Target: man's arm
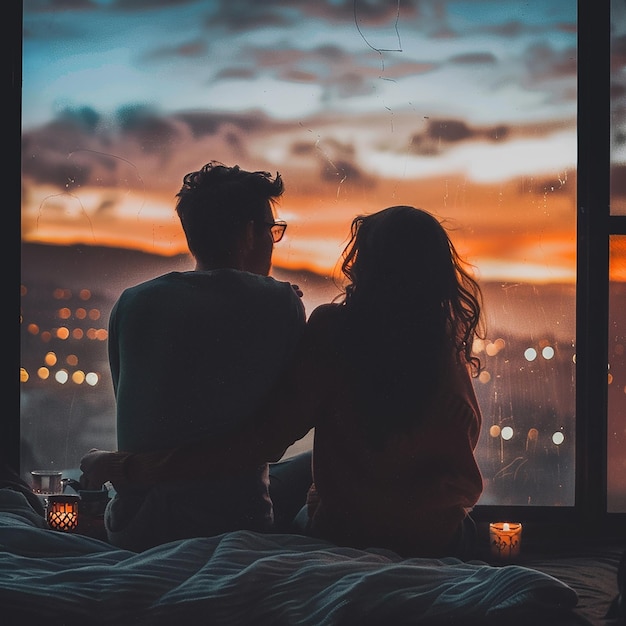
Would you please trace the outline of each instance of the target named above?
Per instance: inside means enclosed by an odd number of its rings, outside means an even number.
[[[316,366],[311,362],[315,358],[314,340],[306,330],[293,360],[256,415],[240,430],[218,438],[200,439],[173,449],[138,453],[91,450],[81,460],[81,487],[88,489],[98,489],[108,480],[118,489],[128,486],[147,486],[162,482],[207,477],[232,476],[238,472],[270,462],[278,461],[289,446],[307,434],[313,426],[317,396],[312,393],[309,377]]]
[[[279,459],[289,445],[308,432],[308,428],[300,437],[294,434],[294,440],[282,444],[272,438],[270,430],[260,431],[261,426],[271,430],[270,419],[223,438],[200,439],[192,443],[166,450],[137,453],[107,451],[92,449],[81,460],[80,467],[82,474],[80,478],[81,487],[88,489],[99,489],[108,480],[118,489],[130,486],[149,486],[160,482],[185,480],[191,477],[219,476],[232,476],[248,468]],[[281,429],[283,437],[286,429]]]
[[[138,453],[104,451],[92,449],[81,460],[80,467],[82,474],[80,480],[81,486],[86,489],[98,489],[108,480],[118,489],[128,486],[148,486],[159,482],[185,480],[190,477],[221,476],[232,476],[246,469],[279,460],[290,445],[307,434],[312,426],[309,422],[293,421],[289,424],[280,424],[278,414],[272,414],[250,425],[243,430],[224,437],[199,440],[173,449]]]

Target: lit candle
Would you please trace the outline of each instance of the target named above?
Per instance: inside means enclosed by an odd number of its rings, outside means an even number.
[[[62,494],[48,496],[48,503],[47,518],[50,528],[55,530],[66,531],[70,531],[76,529],[78,522],[78,504],[80,499],[78,495]]]
[[[522,523],[497,522],[490,524],[490,543],[492,556],[502,560],[507,560],[518,557],[520,553],[522,532]]]

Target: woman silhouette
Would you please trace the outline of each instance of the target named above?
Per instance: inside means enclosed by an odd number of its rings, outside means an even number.
[[[465,554],[467,514],[482,493],[482,480],[474,456],[482,419],[470,377],[470,370],[477,372],[481,364],[471,351],[481,314],[479,286],[466,270],[444,228],[430,213],[408,206],[395,206],[353,220],[350,239],[343,253],[342,271],[347,281],[341,302],[319,306],[309,317],[300,364],[294,374],[301,410],[309,414],[315,427],[312,486],[308,498],[308,532],[338,543],[358,547],[376,546],[390,548],[403,555]]]

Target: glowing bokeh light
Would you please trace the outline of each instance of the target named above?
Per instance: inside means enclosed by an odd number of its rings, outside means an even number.
[[[489,433],[492,438],[496,438],[500,436],[500,434],[501,430],[499,425],[493,425],[489,428]]]
[[[537,357],[537,351],[533,348],[527,348],[524,352],[524,356],[526,360],[530,362],[534,361]]]
[[[552,435],[552,440],[555,445],[560,445],[562,444],[564,440],[564,436],[562,432],[558,431]]]
[[[93,372],[88,372],[85,377],[85,381],[88,385],[93,386],[97,385],[99,381],[99,377],[97,373]]]
[[[491,380],[491,376],[489,372],[485,370],[484,370],[482,371],[481,371],[478,377],[478,379],[481,383],[485,384],[489,382]]]
[[[485,342],[483,339],[479,338],[474,338],[472,348],[472,352],[475,354],[479,354],[484,350],[485,346]]]

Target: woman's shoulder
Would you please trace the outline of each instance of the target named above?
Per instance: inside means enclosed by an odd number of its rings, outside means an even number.
[[[342,332],[343,305],[333,303],[320,305],[314,309],[308,317],[305,329],[305,335],[307,338],[307,342],[314,351],[322,350],[324,346],[335,345],[338,339],[338,335]]]
[[[318,306],[312,311],[308,318],[308,325],[311,327],[333,326],[339,323],[343,319],[344,309],[344,305],[333,303],[327,303]]]

